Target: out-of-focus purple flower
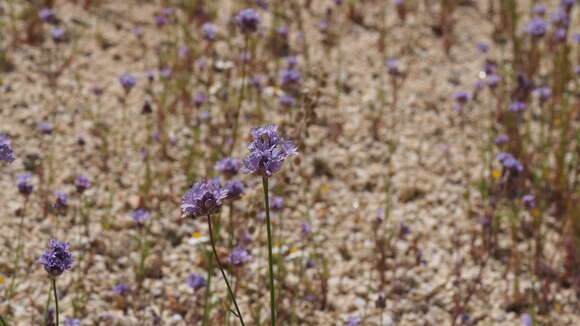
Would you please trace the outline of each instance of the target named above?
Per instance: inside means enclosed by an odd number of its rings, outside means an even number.
[[[288,29],[287,27],[279,27],[276,31],[277,35],[285,39],[287,39],[289,34]]]
[[[559,28],[554,32],[553,37],[556,42],[563,42],[566,40],[568,33],[567,29],[565,28]]]
[[[494,142],[499,145],[507,143],[509,141],[509,137],[507,135],[503,134],[495,138]]]
[[[21,195],[27,196],[31,194],[34,188],[34,186],[30,183],[32,176],[30,173],[22,173],[24,174],[19,174],[17,177],[17,187]]]
[[[259,75],[255,75],[251,77],[250,78],[250,85],[259,91],[260,91],[262,87],[261,83],[262,79]]]
[[[363,320],[359,317],[349,317],[345,326],[359,326],[362,321]]]
[[[12,147],[11,146],[11,142],[7,135],[4,134],[0,134],[0,161],[3,161],[7,163],[11,163],[15,160]]]
[[[44,8],[39,11],[39,17],[41,20],[41,21],[49,23],[54,23],[57,21],[57,17],[54,11],[50,8]]]
[[[62,43],[66,41],[67,39],[65,30],[61,28],[53,28],[50,32],[51,37],[55,43]]]
[[[497,69],[497,65],[494,61],[488,60],[487,59],[482,70],[488,75],[495,73]]]
[[[526,313],[524,313],[521,317],[521,321],[523,326],[533,326],[533,321],[530,315]]]
[[[233,177],[238,174],[241,167],[241,163],[238,159],[229,157],[219,161],[215,164],[214,168],[221,173],[227,178],[229,178]]]
[[[275,196],[271,199],[270,204],[270,209],[274,212],[278,212],[283,210],[285,206],[284,200],[282,197],[278,196]]]
[[[112,291],[113,293],[117,295],[124,296],[129,292],[130,288],[128,284],[123,282],[121,283],[117,283],[119,284],[115,285]]]
[[[43,134],[48,135],[52,133],[52,126],[46,121],[40,121],[37,126],[37,130],[41,132]]]
[[[283,106],[288,107],[292,107],[296,106],[297,102],[295,98],[293,96],[287,95],[283,95],[279,97],[279,103]]]
[[[80,319],[76,319],[71,317],[67,317],[64,321],[64,326],[81,326],[81,322]]]
[[[576,0],[562,0],[560,3],[560,7],[564,10],[568,12],[570,11],[575,4],[576,2]]]
[[[320,32],[323,33],[327,32],[329,25],[327,21],[321,21],[318,26]]]
[[[486,83],[489,87],[493,89],[497,87],[498,84],[501,79],[498,75],[494,74],[489,74],[486,79]]]
[[[150,217],[151,213],[148,211],[144,209],[138,209],[133,212],[132,212],[131,216],[132,218],[137,224],[142,225],[144,224],[146,220]]]
[[[227,191],[227,196],[226,198],[230,200],[239,200],[244,193],[245,195],[245,190],[243,185],[240,181],[236,180],[230,180],[225,183],[225,188]]]
[[[124,73],[119,77],[119,81],[126,93],[129,93],[134,86],[136,85],[137,81],[136,77],[128,73]]]
[[[170,77],[172,73],[172,69],[168,67],[167,67],[160,69],[159,73],[160,77],[164,78],[166,79]]]
[[[178,56],[183,58],[188,56],[190,52],[190,49],[186,46],[181,46],[178,50]]]
[[[522,206],[526,208],[527,209],[532,209],[536,207],[535,196],[531,194],[529,194],[522,197]]]
[[[200,58],[195,61],[195,63],[196,65],[199,70],[202,71],[206,68],[207,63],[205,59],[201,58]]]
[[[542,87],[536,88],[533,92],[540,100],[541,101],[543,102],[547,100],[551,97],[552,92],[550,87],[548,86],[544,86]]]
[[[533,13],[536,15],[541,17],[545,15],[546,13],[546,8],[544,4],[536,4],[533,9]]]
[[[56,197],[56,202],[55,200],[54,207],[57,209],[66,209],[68,206],[68,196],[66,192],[61,190],[57,190],[55,193]]]
[[[154,18],[155,24],[159,27],[161,27],[168,23],[168,20],[166,16],[161,14],[156,14]]]
[[[467,103],[471,98],[471,94],[469,92],[465,91],[461,90],[463,91],[459,91],[454,94],[454,100],[458,103],[463,105]]]
[[[395,59],[389,59],[386,61],[387,69],[387,73],[393,76],[400,76],[401,74],[401,72],[399,66],[399,60]]]
[[[485,53],[488,52],[489,48],[489,45],[485,43],[479,43],[477,44],[477,48],[481,53]]]
[[[212,179],[200,181],[194,184],[191,189],[186,192],[182,200],[181,207],[183,214],[181,216],[195,218],[201,216],[210,215],[216,213],[222,205],[222,200],[227,197],[227,190],[220,185],[219,179]]]
[[[580,65],[576,65],[574,68],[574,73],[578,76],[580,76]]]
[[[85,191],[89,188],[90,188],[92,184],[91,183],[88,178],[83,174],[79,174],[75,179],[75,184],[77,192],[82,194]]]
[[[555,12],[554,12],[551,17],[551,23],[558,27],[563,27],[567,28],[569,26],[570,20],[569,16],[568,15],[565,11],[560,10]]]
[[[235,18],[236,23],[242,33],[252,33],[257,31],[260,21],[258,14],[255,10],[251,8],[247,8],[240,11]]]
[[[297,85],[299,84],[301,80],[301,76],[299,72],[293,69],[287,68],[286,69],[282,69],[279,74],[280,81],[282,85],[288,86],[293,85]]]
[[[579,44],[580,44],[580,33],[575,33],[577,34],[574,34],[572,38],[574,41],[575,42]]]
[[[186,284],[191,287],[194,291],[196,291],[206,286],[207,283],[205,278],[201,275],[197,274],[191,274],[186,280]]]
[[[496,158],[497,160],[501,162],[504,168],[517,172],[519,172],[523,171],[523,165],[516,159],[510,154],[505,152],[501,152]]]
[[[237,247],[233,249],[233,250],[230,254],[227,259],[228,263],[232,265],[237,267],[241,266],[250,260],[251,260],[252,256],[243,248],[239,247]]]
[[[285,140],[278,132],[277,127],[273,125],[267,125],[262,127],[252,129],[251,133],[254,139],[248,146],[249,154],[243,161],[243,172],[256,174],[267,177],[271,176],[279,171],[285,159],[291,156],[298,154],[296,146],[290,141]]]
[[[202,25],[202,37],[208,41],[215,41],[216,39],[217,32],[218,30],[216,25],[212,23],[208,22]]]
[[[45,269],[52,277],[56,277],[60,275],[65,271],[71,268],[74,261],[70,253],[69,243],[67,243],[56,240],[49,240],[49,248],[45,250],[38,260],[39,263],[43,265]]]
[[[312,234],[313,230],[311,226],[306,222],[302,222],[300,223],[301,233],[304,238],[307,238]]]
[[[249,245],[253,240],[253,235],[249,232],[244,232],[240,238],[239,239],[239,245],[243,247],[245,247]]]
[[[403,237],[411,233],[411,231],[410,227],[406,224],[402,222],[401,221],[399,228],[399,235],[403,236]]]
[[[508,110],[515,113],[519,113],[523,112],[526,108],[526,104],[520,101],[514,101],[508,106]]]
[[[532,36],[536,38],[539,38],[544,36],[546,32],[547,28],[547,25],[543,19],[539,17],[536,17],[531,19],[528,23],[526,27],[526,32],[530,34]]]
[[[194,99],[194,103],[196,107],[201,107],[207,100],[207,98],[204,92],[200,91],[196,96]]]
[[[287,58],[286,56],[286,61],[289,68],[293,68],[297,66],[298,62],[298,58],[295,56],[288,56]]]

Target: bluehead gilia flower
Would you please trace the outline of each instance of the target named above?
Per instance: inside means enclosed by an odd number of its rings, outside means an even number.
[[[221,186],[218,179],[211,179],[198,182],[192,186],[192,188],[185,193],[182,200],[181,207],[183,212],[182,216],[194,218],[201,216],[210,215],[218,212],[222,205],[222,201],[227,197],[227,190]]]
[[[272,125],[268,125],[261,127],[252,129],[251,133],[254,139],[248,146],[249,154],[243,161],[243,167],[242,171],[246,173],[251,173],[263,176],[269,177],[278,172],[286,158],[298,154],[296,146],[290,141],[285,140],[278,132],[277,126]]]
[[[70,269],[73,265],[74,261],[70,252],[70,248],[68,243],[63,242],[56,240],[49,240],[49,247],[39,258],[38,262],[43,265],[46,271],[53,277],[59,276],[65,271]]]

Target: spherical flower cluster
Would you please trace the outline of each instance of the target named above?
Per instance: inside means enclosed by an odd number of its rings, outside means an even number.
[[[547,25],[543,19],[538,17],[534,17],[536,18],[531,19],[527,25],[526,28],[526,32],[530,34],[533,37],[538,38],[542,37],[546,34],[547,26]]]
[[[227,178],[229,178],[233,177],[238,174],[239,171],[241,167],[241,163],[238,159],[234,158],[226,158],[219,161],[215,164],[214,168],[221,173]]]
[[[282,69],[279,74],[280,81],[282,85],[287,86],[293,85],[297,85],[301,82],[301,77],[300,73],[295,70],[290,68],[285,68],[287,69]]]
[[[260,23],[260,20],[257,13],[254,9],[248,8],[240,11],[236,17],[235,16],[235,21],[237,25],[242,33],[251,33],[256,32]]]
[[[61,242],[57,240],[49,240],[49,247],[39,258],[38,262],[43,265],[46,271],[53,277],[61,275],[64,271],[69,270],[74,262],[74,261],[70,253],[69,243]]]
[[[207,283],[205,278],[202,276],[198,274],[191,274],[186,280],[186,284],[191,287],[194,291],[196,291],[206,286]]]
[[[181,216],[195,218],[201,216],[210,215],[216,213],[222,205],[222,200],[227,197],[227,190],[221,186],[218,179],[211,179],[198,182],[192,186],[192,188],[186,192],[182,200],[181,207],[183,214]]]
[[[239,247],[237,247],[233,249],[233,250],[230,254],[227,259],[229,264],[233,265],[237,267],[241,266],[247,262],[252,258],[250,254],[243,248]]]
[[[518,101],[514,101],[508,106],[508,110],[515,113],[519,113],[523,112],[526,108],[526,104],[522,102]]]
[[[550,98],[552,93],[551,88],[548,86],[545,86],[537,88],[532,92],[541,100],[539,101],[544,102]]]
[[[137,81],[136,77],[128,73],[124,73],[119,77],[119,81],[126,93],[129,93],[134,86],[136,85]]]
[[[503,152],[499,154],[498,154],[496,158],[497,160],[501,162],[504,168],[515,172],[522,172],[523,170],[523,165],[509,153]]]
[[[234,180],[226,181],[225,188],[227,192],[227,199],[232,200],[239,200],[244,193],[245,195],[245,189],[243,185],[240,181]]]
[[[532,209],[536,207],[535,198],[535,196],[531,194],[529,194],[522,197],[522,206],[526,208],[527,209]]]
[[[66,209],[68,206],[68,197],[67,193],[61,190],[57,190],[55,193],[56,197],[56,200],[53,206],[57,209]]]
[[[3,161],[7,163],[11,163],[15,160],[12,149],[10,140],[9,139],[6,135],[2,134],[0,134],[0,161]]]
[[[207,22],[209,23],[204,23],[201,28],[202,28],[202,36],[205,40],[210,41],[215,41],[217,33],[217,27],[215,24],[211,23]]]
[[[503,134],[495,138],[494,142],[499,145],[507,143],[509,140],[509,139],[508,135]]]
[[[387,73],[393,76],[399,76],[401,75],[401,71],[399,67],[399,60],[395,59],[389,59],[386,61],[387,69]]]
[[[136,209],[131,215],[132,219],[139,225],[143,225],[148,218],[150,217],[151,213],[148,211],[144,209]]]
[[[112,291],[114,295],[115,294],[121,296],[123,296],[127,294],[129,292],[130,288],[128,284],[123,282],[116,285],[115,286]]]
[[[279,99],[279,103],[283,106],[288,107],[288,108],[296,106],[297,102],[295,98],[289,95],[281,95]]]
[[[29,173],[24,173],[17,176],[17,187],[21,195],[27,196],[31,194],[34,188],[34,187],[30,182],[32,175]]]
[[[279,171],[285,159],[298,153],[295,145],[290,141],[285,140],[278,132],[277,127],[273,125],[265,125],[267,126],[252,129],[251,133],[254,139],[248,146],[250,154],[243,160],[243,171],[246,173],[252,173],[267,177],[271,176]]]
[[[79,174],[75,179],[75,185],[78,193],[82,193],[86,190],[91,187],[92,184],[91,183],[87,177],[83,174]]]
[[[81,326],[81,322],[80,319],[76,319],[71,317],[67,317],[64,321],[64,326]]]

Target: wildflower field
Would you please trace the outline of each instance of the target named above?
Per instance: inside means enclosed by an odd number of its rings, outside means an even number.
[[[0,326],[181,325],[222,326],[404,326],[469,325],[580,326],[580,7],[573,0],[0,0]]]

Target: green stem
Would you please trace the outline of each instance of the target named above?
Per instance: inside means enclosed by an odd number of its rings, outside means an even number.
[[[8,326],[7,322],[6,322],[2,316],[0,314],[0,325],[3,326]]]
[[[207,326],[210,310],[210,304],[211,287],[211,283],[213,264],[213,260],[210,253],[206,251],[206,254],[208,258],[209,262],[208,261],[207,278],[207,282],[205,298],[204,307],[204,312],[202,326]]]
[[[55,302],[55,308],[56,324],[54,325],[58,326],[59,324],[59,304],[57,292],[56,283],[56,278],[53,277],[52,280],[52,285]]]
[[[265,200],[266,216],[267,225],[268,247],[268,256],[269,270],[270,292],[271,318],[271,325],[274,326],[276,325],[276,309],[275,294],[274,279],[273,266],[272,243],[272,238],[271,225],[269,204],[268,187],[268,180],[267,176],[262,178],[263,183],[263,187]]]
[[[234,117],[234,123],[232,135],[231,146],[229,150],[230,156],[234,149],[237,136],[239,121],[239,117],[242,105],[244,99],[244,95],[246,80],[246,61],[252,58],[246,58],[247,52],[248,50],[249,40],[248,36],[244,36],[244,49],[241,55],[242,63],[242,82],[240,90],[239,99],[236,109]]]
[[[238,317],[240,321],[242,326],[245,326],[242,315],[239,308],[236,300],[228,280],[223,268],[215,247],[215,243],[214,239],[213,234],[212,224],[210,214],[207,217],[211,244],[214,255],[219,268],[223,278],[226,284],[229,295],[234,304],[236,311],[236,317]]]

